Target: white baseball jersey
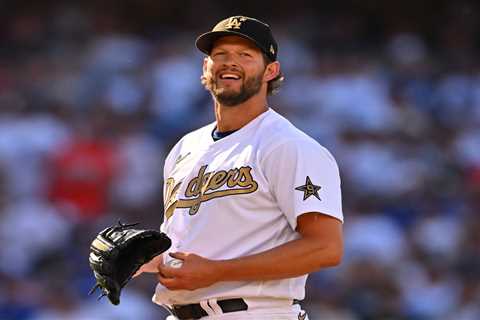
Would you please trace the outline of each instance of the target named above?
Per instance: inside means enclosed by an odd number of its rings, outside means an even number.
[[[217,123],[212,123],[183,137],[174,147],[166,159],[165,168],[165,218],[161,228],[172,240],[171,251],[191,252],[210,259],[231,259],[263,252],[300,237],[295,230],[298,216],[307,212],[319,212],[343,220],[339,172],[336,161],[328,151],[273,110],[269,109],[240,129],[215,142],[211,135]],[[306,276],[281,280],[220,282],[212,286],[191,291],[183,290],[170,291],[158,283],[153,300],[159,304],[189,304],[212,298],[253,297],[268,297],[303,300]],[[166,264],[172,258],[164,254]]]

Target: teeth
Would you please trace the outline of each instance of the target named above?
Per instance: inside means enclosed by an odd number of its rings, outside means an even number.
[[[219,77],[222,79],[235,79],[237,80],[241,78],[237,75],[233,74],[223,74]]]

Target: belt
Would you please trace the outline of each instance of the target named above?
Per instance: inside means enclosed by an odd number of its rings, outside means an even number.
[[[202,308],[200,304],[189,304],[187,305],[174,305],[168,308],[173,315],[180,320],[199,319],[203,317],[208,316],[207,312]],[[248,306],[245,301],[241,298],[234,299],[218,300],[217,303],[220,307],[223,313],[227,313],[239,311],[244,311],[248,309]]]
[[[207,312],[198,304],[178,305],[174,305],[166,308],[177,318],[180,320],[199,319],[203,317],[208,316]],[[248,309],[248,306],[243,298],[237,298],[235,299],[217,300],[216,302],[220,307],[223,313],[227,313],[239,311],[244,311]],[[292,304],[300,304],[300,300],[294,299]]]

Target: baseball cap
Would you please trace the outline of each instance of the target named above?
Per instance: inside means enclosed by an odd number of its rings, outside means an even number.
[[[232,16],[221,21],[210,31],[199,36],[196,40],[196,45],[198,49],[208,55],[213,47],[213,43],[219,38],[223,36],[234,35],[242,37],[251,41],[274,62],[277,58],[278,46],[274,38],[269,25],[257,19],[244,16]]]

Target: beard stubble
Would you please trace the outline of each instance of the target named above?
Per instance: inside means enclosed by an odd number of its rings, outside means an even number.
[[[259,72],[259,73],[253,76],[247,78],[241,85],[239,91],[228,89],[222,88],[218,88],[217,83],[212,75],[206,76],[202,81],[205,87],[211,94],[216,101],[225,106],[232,107],[240,104],[248,100],[260,91],[262,83],[263,72]]]

